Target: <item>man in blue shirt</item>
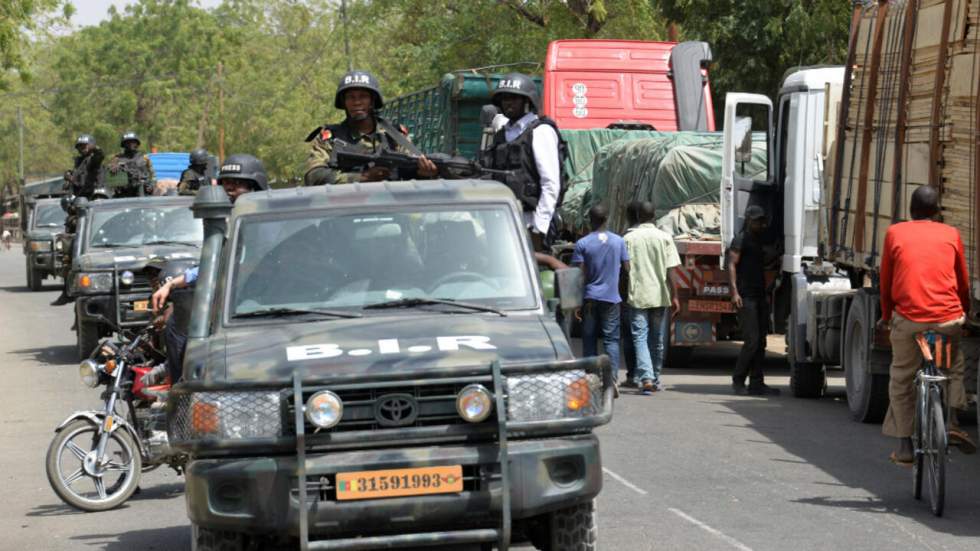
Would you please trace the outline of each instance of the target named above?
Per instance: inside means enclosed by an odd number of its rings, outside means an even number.
[[[618,235],[605,229],[609,211],[602,205],[596,205],[589,210],[590,223],[593,231],[576,243],[572,259],[573,265],[582,266],[585,274],[585,284],[582,322],[583,353],[585,357],[598,355],[598,340],[601,334],[604,349],[616,371],[619,367],[620,335],[620,305],[622,301],[619,289],[621,273],[628,273],[630,267],[628,254],[624,240]]]

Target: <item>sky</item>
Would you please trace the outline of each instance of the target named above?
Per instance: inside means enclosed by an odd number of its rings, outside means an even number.
[[[73,26],[80,27],[95,25],[107,18],[107,12],[110,5],[115,5],[120,12],[127,5],[136,3],[136,0],[70,0],[76,9],[76,13],[72,17]],[[221,0],[196,0],[197,4],[204,7],[214,7],[220,4]]]

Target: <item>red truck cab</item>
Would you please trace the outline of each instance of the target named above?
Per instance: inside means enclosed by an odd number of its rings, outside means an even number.
[[[707,67],[711,59],[710,47],[704,42],[658,42],[623,40],[569,39],[549,43],[544,73],[543,112],[557,122],[561,129],[585,129],[604,128],[617,123],[645,123],[660,131],[694,130],[715,131],[715,125]]]

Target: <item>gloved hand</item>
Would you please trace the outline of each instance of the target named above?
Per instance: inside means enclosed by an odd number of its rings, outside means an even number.
[[[140,380],[143,385],[148,386],[154,386],[163,382],[167,374],[167,367],[165,362],[157,365],[150,371],[143,375]]]

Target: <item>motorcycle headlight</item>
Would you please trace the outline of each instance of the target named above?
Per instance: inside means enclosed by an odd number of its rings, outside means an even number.
[[[508,419],[515,422],[530,421],[541,421],[588,417],[600,414],[602,409],[602,386],[599,376],[580,370],[570,370],[565,372],[512,376],[506,377],[508,396]]]
[[[82,381],[86,386],[94,388],[98,386],[99,378],[99,366],[97,362],[88,358],[87,360],[82,361],[79,367],[79,374]]]
[[[30,241],[30,247],[31,251],[36,252],[47,252],[52,250],[52,241]]]
[[[475,423],[481,422],[488,418],[493,409],[493,398],[489,391],[481,385],[477,384],[467,386],[461,390],[457,397],[456,404],[457,411],[462,418],[468,422]]]
[[[305,408],[305,415],[307,420],[314,425],[322,429],[330,428],[338,424],[342,418],[343,414],[343,405],[341,399],[334,393],[330,391],[321,391],[314,394],[307,400]]]
[[[112,291],[113,285],[113,274],[109,272],[82,272],[76,274],[72,281],[75,293],[88,294],[108,293]]]

